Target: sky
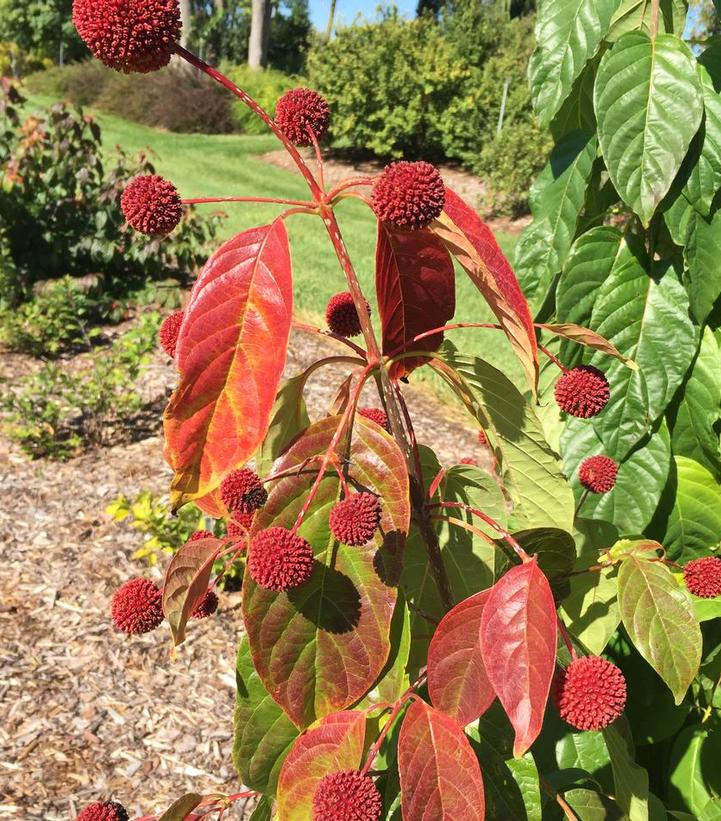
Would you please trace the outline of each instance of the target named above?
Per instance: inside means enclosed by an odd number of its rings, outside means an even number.
[[[357,14],[361,13],[368,17],[374,17],[376,8],[379,4],[378,0],[337,0],[335,18],[337,22],[352,23]],[[324,30],[327,24],[330,0],[309,0],[312,23],[318,28]],[[410,16],[414,16],[417,3],[417,0],[396,0],[395,4],[401,13]]]

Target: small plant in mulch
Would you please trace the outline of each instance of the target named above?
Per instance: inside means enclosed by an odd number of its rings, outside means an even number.
[[[373,178],[357,177],[326,187],[320,143],[332,113],[315,91],[297,88],[280,97],[273,117],[219,72],[179,45],[180,15],[176,0],[74,0],[74,21],[95,56],[119,71],[143,73],[161,68],[175,55],[234,93],[282,143],[309,192],[303,200],[224,196],[223,202],[278,204],[277,218],[237,234],[215,253],[201,272],[182,312],[166,320],[161,341],[177,368],[177,386],[164,413],[165,457],[174,473],[169,492],[174,512],[191,503],[227,525],[226,537],[199,530],[167,564],[163,587],[141,577],[125,582],[114,594],[110,613],[118,630],[137,636],[168,622],[174,648],[216,608],[217,563],[244,562],[233,759],[241,784],[236,792],[185,793],[161,819],[221,818],[234,801],[255,797],[254,818],[376,821],[389,818],[448,820],[648,817],[666,813],[660,801],[711,819],[701,802],[715,802],[715,775],[694,757],[718,748],[718,638],[706,623],[720,614],[721,560],[713,555],[721,517],[702,513],[696,499],[719,492],[713,475],[684,449],[702,452],[721,404],[715,380],[693,364],[707,354],[683,306],[690,288],[694,311],[715,302],[721,289],[676,277],[671,240],[656,210],[686,156],[692,168],[683,196],[691,208],[709,169],[719,169],[716,135],[695,177],[704,134],[692,143],[706,106],[706,135],[715,135],[721,103],[678,36],[659,33],[659,4],[652,4],[649,35],[645,15],[614,30],[611,4],[588,4],[589,32],[577,25],[572,4],[540,3],[540,41],[531,72],[539,107],[568,105],[562,121],[597,129],[608,176],[600,172],[595,136],[572,165],[553,159],[532,200],[551,209],[532,235],[541,279],[526,278],[528,293],[552,287],[560,265],[552,254],[583,224],[590,247],[576,248],[580,287],[601,279],[595,302],[565,294],[572,311],[591,311],[592,331],[569,318],[554,322],[554,299],[534,297],[542,321],[534,322],[526,295],[489,229],[428,162],[394,162]],[[440,466],[431,442],[418,442],[404,384],[421,367],[438,372],[493,454],[492,467]],[[286,224],[296,218],[306,231],[324,231],[339,261],[338,287],[323,329],[294,322],[292,264]],[[172,182],[153,174],[130,179],[120,201],[130,226],[157,237],[173,231],[187,205],[219,199],[183,199]],[[336,216],[347,197],[365,204],[377,220],[375,301],[363,292]],[[510,344],[525,379],[521,387],[478,355],[462,353],[444,337],[449,331],[481,325],[496,344]],[[292,325],[336,342],[339,351],[282,380]],[[346,368],[328,416],[310,420],[303,397],[308,378],[331,363]],[[454,324],[456,262],[485,298],[496,322]],[[639,215],[631,237],[597,226],[601,204],[620,197]],[[125,821],[125,811],[105,795],[78,816],[83,821]],[[575,37],[573,70],[591,72],[577,89],[560,37]],[[572,207],[588,209],[562,236],[547,238]],[[711,230],[705,215],[683,213],[694,225],[696,250]],[[704,390],[712,395],[713,423],[693,408]],[[603,191],[576,190],[583,168]],[[359,408],[364,385],[377,387],[377,402]],[[685,386],[688,392],[667,420],[663,411]],[[640,291],[643,315],[626,314]],[[644,752],[637,763],[633,739],[652,745]],[[709,525],[704,532],[692,525],[694,510]],[[300,145],[311,145],[316,161],[303,160]],[[549,439],[566,451],[565,469]],[[655,143],[645,155],[638,132]]]

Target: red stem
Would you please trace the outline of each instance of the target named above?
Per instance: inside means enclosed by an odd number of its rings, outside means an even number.
[[[570,636],[564,622],[557,613],[557,621],[559,629],[565,645],[570,655],[572,660],[576,659],[577,655],[571,642]]]
[[[566,372],[566,368],[556,356],[545,347],[539,344],[538,347],[552,362],[557,365],[562,372]]]
[[[332,189],[327,195],[327,200],[331,201],[337,197],[341,192],[349,188],[359,186],[371,186],[373,183],[370,178],[354,178],[352,179],[344,180]]]
[[[344,344],[350,348],[366,361],[367,355],[365,350],[347,338],[329,331],[318,328],[302,322],[294,321],[292,326],[301,331],[315,334],[333,339]]]
[[[184,199],[180,201],[185,205],[205,204],[235,202],[250,203],[266,203],[299,206],[311,209],[315,208],[316,204],[312,201],[277,198],[228,196],[229,197],[204,197]]]
[[[313,130],[309,128],[308,131],[311,139],[315,154],[319,182],[321,190],[325,193],[325,184],[324,169],[322,155],[317,138]]]

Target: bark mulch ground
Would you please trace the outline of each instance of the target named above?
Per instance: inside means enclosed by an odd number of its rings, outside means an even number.
[[[112,629],[107,612],[114,587],[136,574],[161,575],[128,558],[143,539],[133,528],[111,521],[103,509],[120,493],[132,496],[145,489],[164,494],[171,474],[163,462],[160,421],[150,437],[85,454],[66,463],[27,460],[8,440],[0,440],[0,817],[49,821],[71,820],[85,803],[109,797],[122,802],[132,815],[162,811],[183,792],[235,791],[240,787],[231,763],[234,657],[242,629],[238,593],[221,594],[220,612],[209,620],[191,623],[188,638],[175,662],[169,658],[169,635],[166,626],[146,637],[126,638]],[[417,424],[418,439],[430,443],[442,459],[449,462],[478,450],[471,425],[449,417],[443,404],[426,390],[409,386],[406,393]],[[308,405],[313,418],[324,414],[341,379],[341,372],[323,368],[309,383]],[[337,352],[335,345],[299,333],[293,336],[287,371],[291,375],[320,355]],[[175,375],[170,364],[159,354],[141,381],[149,402],[158,402],[172,387]],[[14,376],[32,366],[17,355],[0,355],[0,375]],[[242,818],[244,808],[238,807],[228,818]]]

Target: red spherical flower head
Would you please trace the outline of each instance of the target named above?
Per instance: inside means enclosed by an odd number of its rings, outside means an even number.
[[[253,580],[261,587],[279,592],[284,592],[302,585],[311,577],[313,565],[313,552],[309,543],[301,537],[282,527],[273,527],[257,532],[250,545],[247,567]]]
[[[242,468],[233,471],[221,482],[220,489],[221,500],[233,514],[241,513],[245,514],[252,513],[264,505],[267,499],[267,492],[256,473],[252,469]]]
[[[618,469],[617,463],[609,457],[602,455],[587,457],[580,465],[578,473],[581,484],[589,491],[598,494],[608,493],[615,486]]]
[[[336,539],[345,544],[352,546],[360,546],[365,544],[370,540],[380,524],[381,514],[380,498],[371,492],[360,492],[351,495],[334,505],[331,511],[329,521],[331,531]]]
[[[93,54],[110,68],[127,73],[134,72],[147,73],[161,68],[169,63],[173,50],[173,45],[179,40],[181,29],[181,20],[178,0],[73,0],[73,22],[80,36]]]
[[[184,311],[178,310],[167,316],[162,323],[159,330],[159,342],[163,350],[170,358],[174,358],[176,353],[178,336],[179,332],[184,316]]]
[[[382,799],[372,779],[368,776],[356,771],[335,772],[325,776],[317,785],[313,799],[313,821],[378,821],[382,811]]]
[[[208,538],[214,538],[215,534],[213,532],[206,530],[202,530],[194,532],[189,538],[187,542],[192,542],[197,541]]]
[[[575,417],[584,418],[595,416],[601,412],[609,400],[610,393],[608,381],[602,371],[590,365],[581,365],[565,371],[556,383],[554,393],[556,401],[563,411]]]
[[[227,535],[232,538],[244,535],[249,531],[252,524],[254,513],[245,513],[237,511],[233,513],[233,517],[227,524]]]
[[[176,187],[169,181],[157,175],[144,175],[133,178],[121,195],[121,208],[126,220],[135,230],[148,235],[166,235],[176,227],[182,217],[182,203]]]
[[[439,171],[431,164],[423,161],[415,162],[400,161],[392,163],[385,168],[374,184],[371,201],[372,209],[380,220],[390,222],[399,228],[414,229],[423,228],[442,213],[445,200],[445,187]]]
[[[77,817],[77,821],[128,821],[129,817],[128,813],[122,805],[116,802],[95,802],[87,806],[81,811]]]
[[[390,433],[390,427],[387,415],[382,409],[376,408],[366,407],[358,410],[359,415],[368,419],[369,419],[385,429],[386,431]]]
[[[685,565],[683,569],[684,580],[689,591],[698,597],[707,598],[713,598],[721,595],[721,558],[715,557],[704,557],[692,561]]]
[[[622,714],[626,701],[626,683],[622,671],[615,665],[602,657],[591,656],[574,659],[568,667],[555,677],[553,689],[553,697],[560,715],[568,724],[580,730],[597,730],[607,727]]]
[[[478,430],[478,442],[481,446],[488,447],[489,442],[486,434],[484,430]]]
[[[347,338],[358,335],[361,331],[361,325],[351,293],[347,291],[336,294],[329,300],[326,310],[326,322],[331,332]],[[371,311],[370,306],[366,300],[366,305],[369,316]]]
[[[276,105],[275,116],[276,123],[285,136],[295,145],[303,146],[312,145],[311,135],[315,135],[316,140],[320,140],[326,133],[330,119],[330,112],[328,104],[324,97],[311,89],[301,87],[289,90],[279,99]]]
[[[117,629],[129,634],[141,634],[151,631],[160,625],[163,619],[162,600],[162,591],[152,582],[143,578],[135,578],[126,582],[117,589],[112,597],[111,608],[111,614],[112,620]]]
[[[219,603],[218,598],[215,592],[207,590],[203,598],[193,611],[192,618],[200,620],[210,616],[216,611]]]

